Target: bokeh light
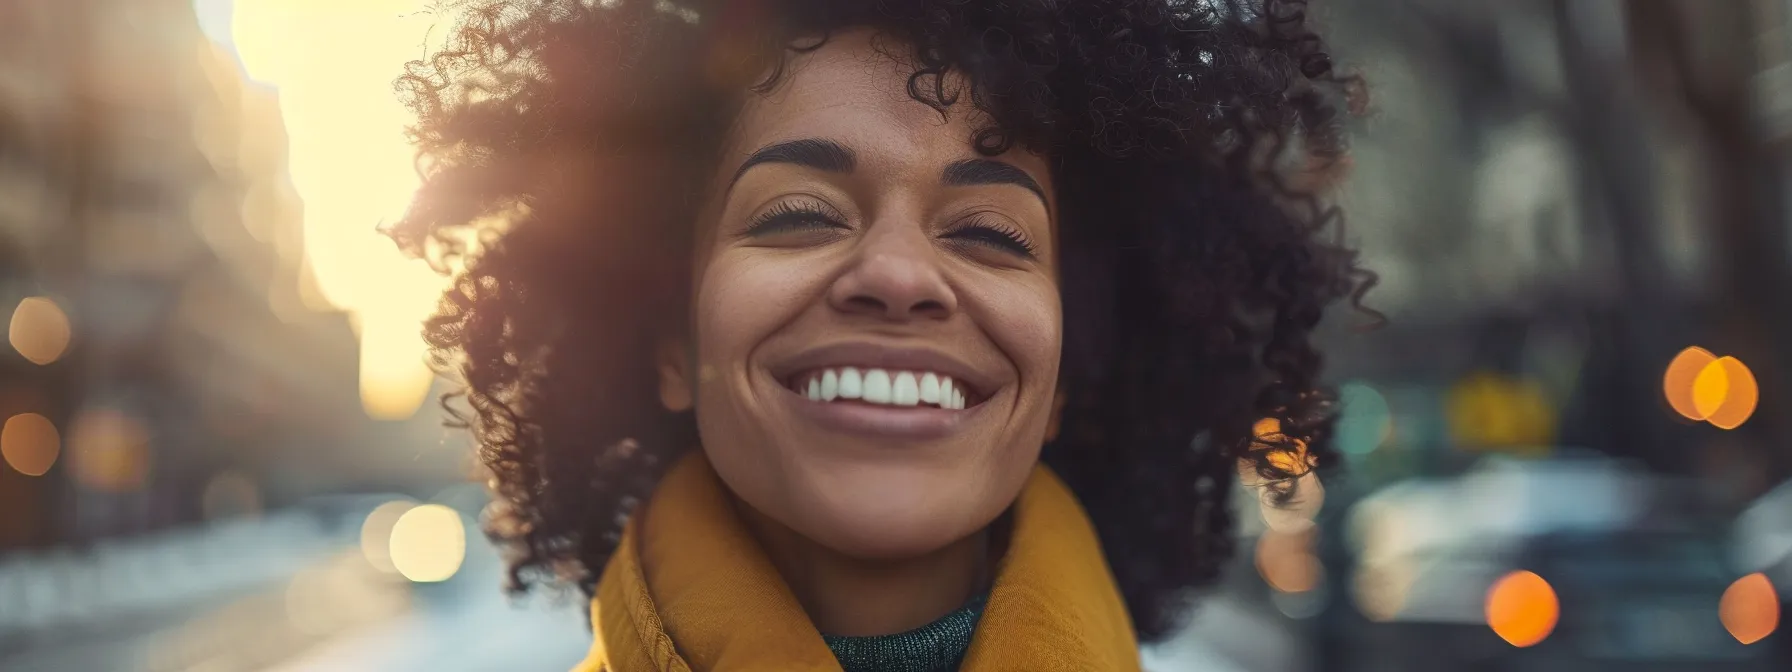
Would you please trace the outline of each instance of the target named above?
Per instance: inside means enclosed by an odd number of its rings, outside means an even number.
[[[1740,642],[1746,645],[1760,641],[1775,631],[1779,622],[1780,612],[1779,600],[1774,586],[1764,574],[1756,572],[1738,579],[1727,588],[1721,598],[1719,608],[1720,618],[1726,630]]]
[[[371,566],[385,573],[397,573],[397,569],[393,564],[390,548],[393,530],[401,516],[416,506],[415,501],[399,500],[384,503],[374,508],[364,521],[361,530],[361,547],[363,555]]]
[[[1348,382],[1339,387],[1339,396],[1342,410],[1336,425],[1334,437],[1336,445],[1340,451],[1348,455],[1365,455],[1376,450],[1393,435],[1394,430],[1390,406],[1385,397],[1373,387],[1363,382]]]
[[[55,425],[44,416],[34,413],[23,413],[7,419],[0,428],[0,455],[8,465],[21,473],[31,476],[42,476],[50,470],[60,454],[61,441]]]
[[[1323,578],[1322,565],[1312,550],[1314,530],[1310,528],[1299,532],[1281,532],[1267,529],[1259,539],[1256,550],[1256,565],[1264,581],[1276,591],[1284,593],[1302,593],[1315,589]]]
[[[67,441],[75,477],[82,484],[92,489],[113,492],[128,492],[138,490],[147,481],[149,468],[149,432],[140,420],[120,410],[102,407],[90,409],[78,415],[72,424]]]
[[[29,297],[21,301],[12,313],[8,332],[9,344],[27,360],[40,365],[47,365],[59,359],[67,350],[71,336],[71,327],[68,317],[53,300],[43,297]]]
[[[1514,646],[1529,647],[1546,639],[1553,630],[1559,618],[1559,602],[1553,589],[1547,581],[1532,571],[1513,571],[1499,579],[1488,591],[1485,608],[1487,623],[1498,636]]]
[[[1717,359],[1713,354],[1699,347],[1693,346],[1684,349],[1671,360],[1663,377],[1663,391],[1666,399],[1671,408],[1687,419],[1698,421],[1704,420],[1706,414],[1699,412],[1694,396],[1694,385],[1701,372]]]
[[[1445,404],[1452,437],[1458,445],[1477,448],[1540,449],[1553,441],[1555,430],[1555,409],[1543,387],[1535,381],[1513,378],[1495,373],[1483,372],[1466,377],[1450,390]]]
[[[423,583],[445,581],[456,573],[464,560],[466,548],[466,530],[460,515],[453,509],[437,504],[426,504],[406,510],[393,526],[389,551],[392,564],[402,576],[414,582]]]
[[[1663,378],[1663,392],[1670,406],[1677,413],[1690,420],[1706,422],[1721,429],[1735,429],[1751,418],[1759,403],[1759,388],[1751,370],[1736,357],[1717,357],[1702,348],[1690,347],[1682,351],[1671,361]]]

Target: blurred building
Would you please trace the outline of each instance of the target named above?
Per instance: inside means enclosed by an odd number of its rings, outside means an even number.
[[[1757,493],[1791,473],[1792,399],[1764,393],[1749,423],[1729,433],[1680,419],[1663,403],[1662,371],[1679,350],[1697,344],[1748,363],[1763,390],[1785,389],[1792,367],[1783,344],[1792,340],[1783,287],[1792,284],[1792,223],[1785,200],[1786,60],[1792,51],[1785,0],[1742,2],[1523,0],[1492,4],[1409,0],[1355,0],[1333,3],[1325,14],[1340,62],[1369,82],[1371,111],[1361,122],[1353,152],[1357,170],[1345,193],[1349,235],[1364,242],[1364,264],[1381,276],[1367,303],[1392,318],[1388,328],[1368,334],[1338,328],[1326,338],[1337,380],[1372,377],[1393,388],[1412,389],[1419,419],[1395,424],[1428,427],[1455,386],[1493,374],[1537,387],[1554,415],[1548,443],[1590,447],[1673,473],[1705,468],[1704,455],[1728,450],[1756,476],[1735,488]],[[1426,449],[1439,458],[1458,453],[1447,432],[1431,431]],[[1334,327],[1363,322],[1342,312]],[[1395,402],[1399,416],[1414,409]]]
[[[8,347],[0,357],[0,417],[39,413],[57,429],[53,469],[35,477],[0,466],[0,505],[13,514],[0,519],[0,550],[130,533],[246,510],[346,482],[368,480],[384,486],[421,473],[429,483],[454,474],[462,462],[449,456],[419,465],[417,446],[440,444],[434,415],[426,412],[410,423],[375,423],[362,417],[356,395],[356,341],[342,315],[308,309],[298,258],[301,204],[285,176],[285,142],[276,94],[243,81],[234,57],[203,37],[189,0],[25,0],[0,7],[0,301],[7,316],[27,297],[44,297],[65,313],[73,335],[52,362],[36,364]],[[13,331],[43,328],[28,318]]]

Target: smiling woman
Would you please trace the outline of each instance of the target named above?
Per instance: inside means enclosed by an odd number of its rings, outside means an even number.
[[[1308,338],[1327,305],[1368,285],[1321,200],[1341,158],[1340,117],[1353,83],[1333,76],[1299,4],[1100,0],[987,3],[869,0],[714,2],[467,1],[448,49],[412,65],[400,85],[415,109],[425,183],[394,235],[415,254],[468,259],[427,330],[442,367],[459,374],[496,495],[489,532],[511,550],[517,586],[570,580],[592,596],[597,645],[582,669],[1137,670],[1137,640],[1160,638],[1232,551],[1226,493],[1241,467],[1282,483],[1330,459],[1331,392],[1316,385],[1320,358]],[[1280,423],[1274,440],[1252,434],[1264,417]],[[480,230],[505,212],[525,212],[502,229]]]

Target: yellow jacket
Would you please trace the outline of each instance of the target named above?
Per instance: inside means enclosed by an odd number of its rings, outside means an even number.
[[[698,450],[674,466],[657,487],[650,504],[648,545],[632,520],[600,580],[591,612],[596,638],[589,656],[573,672],[840,672],[841,667],[793,595],[731,508],[726,489]],[[1007,670],[1033,672],[1139,671],[1139,652],[1132,626],[1090,522],[1066,486],[1044,466],[1038,466],[1013,506],[1013,533],[961,670],[968,672]],[[644,564],[654,567],[651,584],[642,571]]]

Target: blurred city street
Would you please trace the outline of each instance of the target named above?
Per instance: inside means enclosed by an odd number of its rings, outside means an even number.
[[[1792,579],[1784,551],[1789,536],[1778,501],[1744,515],[1750,524],[1778,526],[1753,539],[1776,547],[1727,549],[1734,540],[1700,520],[1679,520],[1646,499],[1661,495],[1647,479],[1595,457],[1548,465],[1500,461],[1455,479],[1391,487],[1358,500],[1335,528],[1362,547],[1355,561],[1331,557],[1320,542],[1321,576],[1289,579],[1264,539],[1277,519],[1246,518],[1246,539],[1258,539],[1257,552],[1243,554],[1225,587],[1203,598],[1185,632],[1145,651],[1147,669],[1258,672],[1322,669],[1309,661],[1322,653],[1355,662],[1339,669],[1426,670],[1438,656],[1499,661],[1510,648],[1484,624],[1482,589],[1510,567],[1531,566],[1561,582],[1564,616],[1548,646],[1525,651],[1528,657],[1474,669],[1773,670],[1777,664],[1766,649],[1742,647],[1724,631],[1717,598],[1728,583],[1726,554],[1775,554],[1774,581]],[[581,600],[537,598],[517,603],[500,594],[500,560],[469,526],[464,560],[445,582],[410,583],[398,571],[416,569],[389,540],[403,537],[393,512],[429,508],[402,498],[366,496],[308,501],[279,514],[225,521],[107,544],[86,557],[60,553],[15,556],[0,564],[0,596],[9,606],[0,620],[0,669],[24,671],[90,670],[353,671],[563,669],[581,657],[590,643]],[[462,486],[442,492],[440,498],[473,520],[478,492]],[[1335,618],[1344,641],[1328,641],[1318,629]],[[1608,587],[1573,578],[1575,571],[1593,574]],[[1240,507],[1248,511],[1253,493],[1239,490]],[[1313,581],[1315,586],[1295,591],[1288,581]]]
[[[132,547],[110,549],[105,567],[71,565],[66,558],[16,559],[0,570],[0,585],[12,589],[44,588],[25,596],[0,625],[0,669],[19,672],[82,670],[321,672],[493,671],[519,669],[564,670],[583,656],[590,644],[582,603],[541,599],[519,604],[497,591],[501,565],[488,546],[474,540],[464,563],[452,581],[415,587],[375,571],[354,539],[360,532],[303,515],[240,522],[166,539],[146,539]],[[1145,654],[1149,669],[1224,672],[1286,669],[1297,658],[1296,649],[1261,645],[1278,636],[1293,644],[1293,633],[1278,634],[1273,613],[1222,596],[1208,603],[1194,630]],[[126,592],[91,590],[88,603],[73,603],[49,587],[66,581],[128,588]],[[1237,650],[1221,651],[1216,642],[1233,642]]]
[[[16,561],[0,571],[0,580],[11,586],[48,586],[59,580],[129,588],[122,592],[95,590],[88,604],[26,599],[26,610],[10,610],[0,640],[9,643],[0,654],[0,669],[24,671],[93,670],[189,670],[348,671],[564,669],[581,658],[590,644],[581,603],[515,605],[497,590],[501,566],[489,547],[476,539],[454,580],[413,587],[401,578],[380,573],[362,556],[357,525],[344,530],[320,520],[294,516],[219,527],[170,539],[146,539],[133,548],[112,549],[107,567],[73,568],[53,557],[34,567]],[[58,578],[24,575],[29,572],[66,573]],[[94,576],[66,576],[86,570]]]

